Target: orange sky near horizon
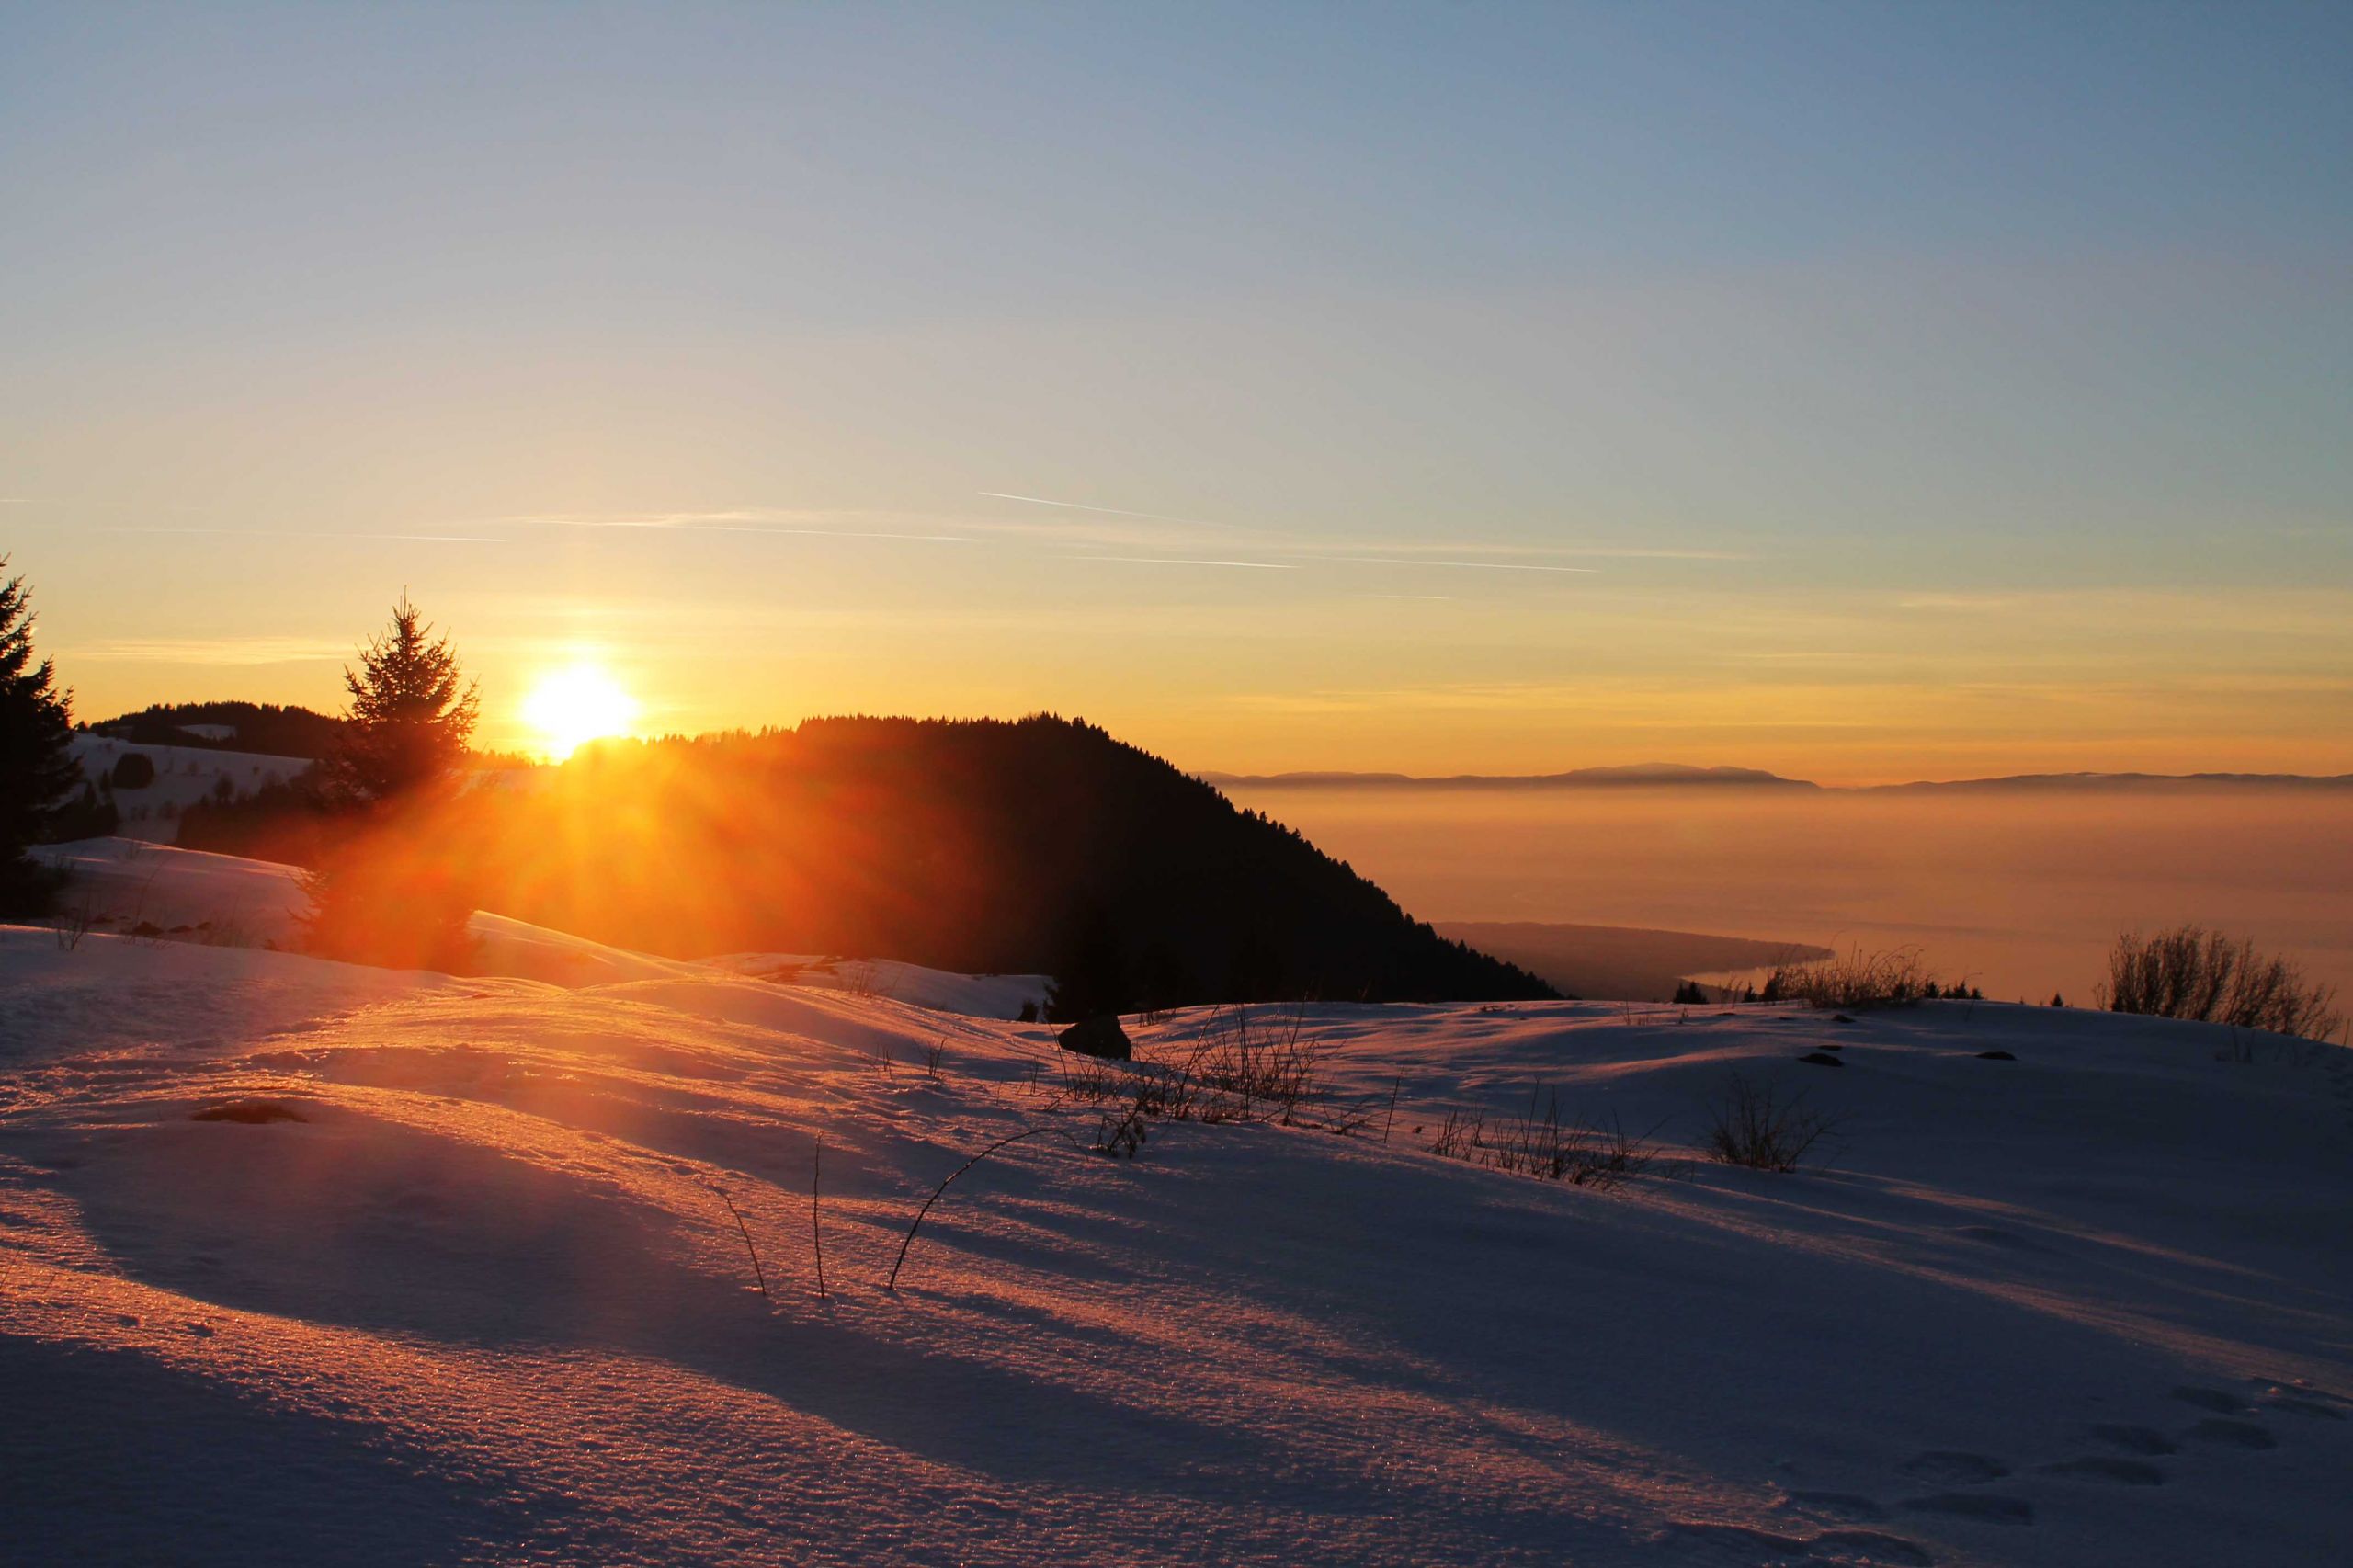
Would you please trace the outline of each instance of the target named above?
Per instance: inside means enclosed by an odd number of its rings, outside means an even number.
[[[2331,588],[2023,594],[1862,594],[1737,580],[1755,569],[1718,562],[1715,583],[1666,585],[1659,562],[1623,560],[1588,576],[1519,576],[1290,557],[1283,573],[1095,562],[1078,603],[1024,603],[1026,576],[1074,564],[1029,538],[974,533],[949,566],[892,540],[794,537],[727,542],[786,553],[796,568],[757,598],[668,561],[692,536],[564,539],[570,591],[533,593],[487,585],[480,553],[462,568],[429,551],[371,574],[400,578],[483,684],[483,744],[544,750],[527,709],[546,677],[585,664],[608,673],[635,705],[634,733],[696,733],[848,712],[1010,717],[1040,710],[1084,717],[1189,769],[1523,773],[1650,761],[1744,766],[1838,784],[2057,770],[2353,772],[2353,597]],[[143,602],[107,587],[125,567],[109,550],[85,574],[27,539],[11,568],[33,578],[44,646],[92,721],[160,701],[241,699],[340,710],[340,666],[384,618],[390,597],[352,560],[307,594],[301,554],[393,552],[385,542],[146,538],[117,546],[191,554],[172,578],[195,593]],[[277,573],[286,583],[248,609],[222,614],[239,577]],[[589,591],[592,577],[640,585],[635,595]]]

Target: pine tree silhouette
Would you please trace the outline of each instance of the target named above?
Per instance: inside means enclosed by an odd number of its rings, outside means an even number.
[[[388,628],[363,649],[358,668],[344,671],[351,708],[343,732],[323,771],[330,808],[358,819],[358,826],[321,858],[302,879],[313,905],[303,922],[302,943],[321,956],[396,967],[460,971],[469,964],[472,945],[468,927],[476,903],[471,869],[438,843],[429,823],[432,804],[458,794],[479,709],[478,688],[467,680],[448,638],[435,638],[404,592]]]
[[[22,576],[0,584],[0,913],[40,914],[54,892],[55,879],[28,858],[23,851],[40,837],[52,814],[84,779],[71,752],[70,694],[56,689],[51,661],[34,662],[32,637],[35,622]]]
[[[448,637],[430,641],[431,629],[404,594],[394,607],[391,625],[361,652],[358,669],[345,668],[345,681],[351,699],[348,722],[325,771],[330,790],[351,804],[389,801],[455,778],[464,759],[479,711],[478,687],[466,680]]]

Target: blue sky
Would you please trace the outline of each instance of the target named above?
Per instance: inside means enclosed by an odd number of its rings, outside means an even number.
[[[2353,12],[2340,6],[1451,6],[0,7],[0,543],[36,581],[51,644],[87,710],[211,694],[331,702],[335,660],[404,584],[455,629],[506,714],[545,666],[587,657],[615,668],[665,728],[781,721],[840,708],[1080,710],[1196,767],[1550,767],[1673,756],[1861,778],[1972,763],[2353,767]]]

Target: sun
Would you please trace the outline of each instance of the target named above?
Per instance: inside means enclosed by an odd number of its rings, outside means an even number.
[[[640,710],[637,702],[609,674],[594,665],[581,664],[551,672],[540,679],[522,706],[522,719],[540,738],[545,755],[561,761],[588,741],[629,733]]]

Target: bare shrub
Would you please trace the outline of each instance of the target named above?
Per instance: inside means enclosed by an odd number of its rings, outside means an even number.
[[[1092,1103],[1130,1096],[1135,1092],[1135,1074],[1103,1059],[1063,1051],[1055,1055],[1059,1079],[1056,1098]]]
[[[892,978],[876,960],[859,960],[833,965],[842,991],[854,998],[892,1000],[895,989]]]
[[[74,951],[97,923],[91,896],[85,892],[79,900],[63,907],[51,923],[57,946],[62,951]]]
[[[2100,1006],[2111,1011],[2224,1024],[2235,1029],[2261,1030],[2310,1040],[2325,1040],[2342,1028],[2345,1020],[2334,1010],[2335,988],[2309,981],[2293,961],[2257,953],[2250,940],[2234,941],[2222,933],[2189,924],[2146,937],[2129,933],[2120,936],[2109,958],[2109,977],[2097,994]]]
[[[710,1189],[722,1200],[737,1228],[754,1271],[757,1290],[772,1307],[774,1303],[766,1280],[764,1268],[745,1221],[731,1197],[723,1187],[715,1183],[709,1183]]]
[[[1445,1116],[1429,1148],[1430,1153],[1443,1158],[1474,1160],[1483,1139],[1484,1111],[1460,1111],[1449,1109]]]
[[[1306,1009],[1302,1003],[1271,1024],[1246,1006],[1213,1009],[1178,1068],[1181,1076],[1206,1092],[1198,1111],[1202,1119],[1254,1120],[1267,1117],[1290,1126],[1321,1102],[1323,1043],[1305,1029]]]
[[[1147,1117],[1140,1103],[1131,1105],[1122,1110],[1108,1111],[1102,1116],[1092,1149],[1114,1158],[1134,1158],[1146,1140]]]
[[[1433,1153],[1536,1178],[1606,1189],[1649,1170],[1658,1156],[1645,1141],[1628,1135],[1613,1118],[1607,1126],[1591,1120],[1564,1119],[1556,1092],[1532,1088],[1526,1110],[1491,1133],[1484,1113],[1449,1111],[1429,1148]]]
[[[1758,1000],[1770,1002],[1802,1001],[1816,1008],[1850,1008],[1904,1005],[1940,998],[1974,999],[1978,994],[1962,983],[1940,983],[1928,971],[1917,949],[1903,948],[1866,954],[1858,949],[1842,957],[1810,963],[1779,962],[1768,971]]]
[[[1039,1126],[1005,1136],[978,1151],[941,1181],[917,1210],[904,1236],[883,1289],[893,1293],[912,1243],[929,1211],[955,1181],[992,1155],[1015,1143],[1050,1133],[1067,1136],[1060,1127]]]
[[[1788,1172],[1796,1171],[1809,1153],[1841,1125],[1843,1119],[1808,1105],[1804,1093],[1785,1096],[1777,1086],[1733,1074],[1721,1095],[1709,1102],[1700,1146],[1710,1156],[1723,1163],[1756,1170]]]
[[[821,1133],[815,1139],[813,1150],[811,1197],[811,1232],[818,1298],[824,1301],[828,1297],[823,1256],[820,1186],[822,1167],[823,1140]]]

